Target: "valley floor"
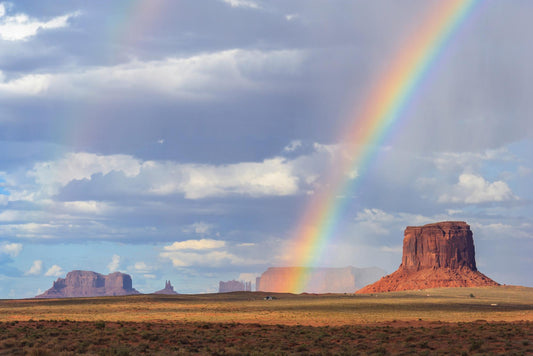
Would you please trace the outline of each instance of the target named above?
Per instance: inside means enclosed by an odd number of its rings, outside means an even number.
[[[81,354],[102,355],[158,354],[165,355],[198,353],[203,354],[406,354],[533,354],[533,288],[502,286],[486,288],[456,288],[363,295],[314,295],[270,294],[258,292],[169,296],[157,295],[93,298],[6,300],[0,300],[0,354],[69,355]],[[274,300],[263,300],[266,295],[274,296]]]

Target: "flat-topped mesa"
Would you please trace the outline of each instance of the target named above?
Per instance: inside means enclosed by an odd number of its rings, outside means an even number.
[[[318,267],[314,268],[294,267],[271,267],[260,276],[256,281],[256,290],[260,291],[286,293],[287,292],[293,292],[291,284],[296,274],[307,281],[304,292],[313,293],[351,293],[355,290],[375,281],[382,277],[386,272],[382,269],[373,267],[369,268],[358,268],[349,266],[342,268],[322,268]]]
[[[428,268],[449,268],[453,269],[466,268],[477,271],[475,259],[475,255],[473,239],[473,235],[469,225],[465,222],[459,221],[449,221],[419,226],[410,226],[405,229],[403,244],[403,253],[401,269],[416,270],[416,271]]]
[[[476,267],[473,235],[469,225],[461,221],[447,221],[416,227],[406,227],[404,234],[402,263],[399,268],[393,273],[384,277],[378,281],[359,290],[355,293],[372,293],[446,287],[464,287],[497,286],[497,283],[478,271]]]
[[[140,293],[132,287],[132,280],[130,275],[119,272],[115,272],[108,275],[103,275],[95,272],[75,270],[68,273],[65,278],[59,278],[54,282],[52,287],[44,293],[36,297],[39,298],[55,298],[78,297],[113,296],[122,296]]]

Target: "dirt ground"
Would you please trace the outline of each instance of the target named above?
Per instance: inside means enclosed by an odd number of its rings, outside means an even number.
[[[421,354],[432,355],[509,354],[524,355],[533,354],[533,288],[513,287],[493,287],[489,288],[460,288],[366,295],[309,295],[273,294],[274,300],[263,300],[267,293],[251,292],[201,295],[184,295],[170,296],[150,295],[96,298],[76,298],[49,300],[0,300],[0,355],[109,355],[242,354],[273,355],[296,354],[404,355]]]

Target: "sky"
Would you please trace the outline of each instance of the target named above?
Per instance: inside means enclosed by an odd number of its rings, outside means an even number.
[[[327,185],[327,176],[343,151],[340,141],[376,79],[394,60],[436,0],[376,1],[350,0],[187,0],[47,1],[19,0],[0,2],[0,298],[28,298],[43,292],[69,271],[79,269],[104,273],[119,271],[132,275],[134,289],[147,293],[162,289],[168,279],[179,293],[217,292],[219,280],[254,280],[270,266],[291,266],[291,248],[300,219],[317,193]],[[533,287],[533,101],[533,48],[529,34],[533,32],[532,1],[482,0],[456,31],[393,126],[376,146],[368,166],[352,175],[358,185],[336,225],[335,233],[321,252],[316,265],[328,267],[379,267],[391,273],[400,265],[404,227],[448,220],[466,221],[473,231],[478,270],[500,283]]]

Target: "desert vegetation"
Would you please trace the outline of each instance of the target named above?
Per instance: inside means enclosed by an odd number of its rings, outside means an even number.
[[[267,293],[249,292],[202,295],[142,295],[121,297],[75,298],[47,300],[0,300],[0,354],[57,355],[89,354],[93,355],[168,354],[379,354],[533,354],[533,289],[517,287],[485,287],[481,288],[457,288],[361,295],[346,294],[328,295],[306,295],[276,294],[274,300],[263,300]]]
[[[46,321],[4,322],[0,324],[0,348],[2,354],[27,355],[68,355],[81,354],[104,355],[158,354],[162,355],[195,353],[204,354],[353,354],[401,354],[405,355],[418,354],[488,354],[492,353],[529,354],[533,353],[533,324],[529,322],[506,323],[502,322],[490,323],[484,322],[460,323],[394,324],[327,326],[316,326],[250,323],[246,324],[239,323],[127,322],[122,323],[99,321]]]

